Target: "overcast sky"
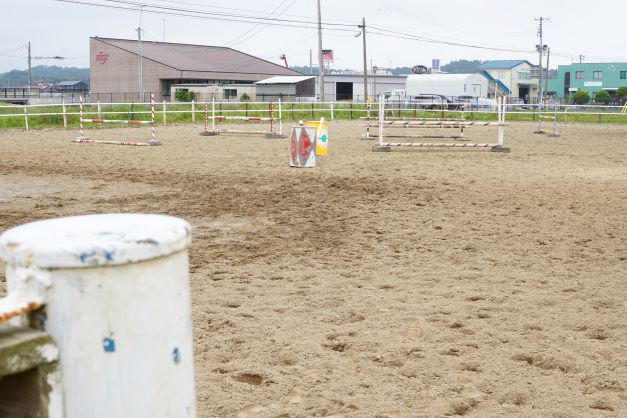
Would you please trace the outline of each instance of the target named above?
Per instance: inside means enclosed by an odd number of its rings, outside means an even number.
[[[444,0],[425,2],[413,0],[322,0],[322,21],[355,26],[333,26],[344,31],[323,31],[323,48],[335,50],[334,68],[362,68],[362,40],[355,37],[363,16],[368,26],[455,43],[532,52],[538,42],[536,17],[548,17],[552,20],[544,25],[544,43],[551,47],[551,67],[577,60],[580,53],[588,61],[627,61],[627,28],[624,23],[627,15],[627,0],[567,1],[529,0],[523,1],[469,0]],[[0,72],[27,68],[25,44],[31,41],[33,57],[63,56],[69,58],[63,61],[40,59],[33,61],[33,66],[42,64],[89,67],[88,37],[93,36],[136,39],[141,13],[46,0],[2,0],[0,34]],[[225,45],[277,63],[280,54],[285,53],[290,65],[309,65],[309,51],[313,49],[316,63],[317,31],[305,24],[274,21],[273,26],[161,15],[144,12],[141,18],[146,40],[163,41],[165,24],[165,41],[221,46]],[[380,67],[412,66],[418,64],[430,65],[432,58],[439,58],[443,64],[456,59],[528,59],[536,64],[538,55],[531,52],[497,51],[400,39],[396,37],[376,35],[374,28],[368,35],[368,61]],[[316,0],[141,0],[145,4],[156,4],[199,11],[266,17],[300,21],[316,21]],[[75,1],[114,5],[108,0],[75,0]]]

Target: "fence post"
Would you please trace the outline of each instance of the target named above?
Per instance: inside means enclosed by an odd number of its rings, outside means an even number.
[[[29,129],[28,117],[27,108],[28,107],[24,106],[23,109],[25,117],[25,126],[27,132]]]
[[[101,112],[101,104],[99,100],[98,99],[97,106],[98,119],[102,119]]]
[[[166,100],[163,100],[162,110],[162,114],[163,126],[164,128],[166,125],[167,114],[166,105]]]
[[[330,113],[331,111],[330,118],[332,120],[334,120],[334,104],[335,103],[331,102],[330,107]]]
[[[350,113],[349,111],[350,116],[350,120],[353,120],[353,103],[351,100],[350,105]]]
[[[67,129],[68,127],[67,121],[67,117],[65,101],[63,99],[62,101],[63,121],[63,125],[64,129]]]
[[[195,123],[195,103],[193,99],[191,102],[192,121],[192,123]]]
[[[312,120],[315,119],[314,110],[314,104],[312,101],[311,106],[311,116]]]

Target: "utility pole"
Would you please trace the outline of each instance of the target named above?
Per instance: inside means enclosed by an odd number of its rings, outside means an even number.
[[[139,97],[141,103],[144,99],[143,76],[143,60],[142,43],[141,34],[142,30],[140,26],[137,28],[138,36],[139,51],[138,60],[138,85]]]
[[[310,49],[309,60],[309,73],[311,74],[313,73],[312,66],[312,49]]]
[[[143,10],[143,5],[140,6],[139,27],[137,28],[138,36],[138,45],[139,49],[138,62],[138,91],[139,95],[140,103],[144,101],[143,75],[143,63],[142,40],[142,31],[141,27]]]
[[[362,19],[362,25],[357,26],[362,29],[361,33],[363,38],[363,60],[364,82],[364,97],[365,103],[368,103],[368,75],[367,56],[366,31],[366,27],[365,16]]]
[[[544,94],[543,87],[543,54],[546,48],[546,47],[543,43],[543,22],[550,20],[547,18],[541,17],[534,20],[539,21],[538,35],[540,39],[540,44],[536,47],[539,54],[539,60],[538,83],[538,94],[539,104],[543,103]]]
[[[322,43],[322,33],[321,10],[321,4],[320,0],[317,0],[318,25],[318,43],[319,65],[319,97],[321,102],[324,102],[324,68],[323,64]]]
[[[32,43],[28,42],[28,85],[30,89],[30,87],[32,83],[32,67],[31,60],[32,62],[31,51],[31,44]]]
[[[579,63],[581,64],[585,58],[585,56],[583,55],[579,55]]]
[[[550,60],[550,48],[547,48],[547,61],[546,65],[545,84],[544,88],[545,94],[548,90],[548,83],[550,67],[549,68]]]

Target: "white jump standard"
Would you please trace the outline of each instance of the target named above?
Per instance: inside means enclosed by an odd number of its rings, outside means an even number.
[[[269,103],[267,117],[255,116],[232,116],[216,115],[215,106],[215,100],[212,100],[212,106],[211,117],[208,113],[208,104],[205,104],[204,125],[204,131],[199,134],[202,136],[214,136],[223,134],[263,135],[267,138],[284,138],[287,136],[283,134],[282,117],[282,106],[280,98],[278,104],[278,119],[274,115],[274,106],[272,102]],[[269,122],[269,131],[251,130],[223,129],[220,123],[227,121],[258,122]],[[208,130],[208,121],[210,118],[212,122],[211,130]],[[279,129],[275,132],[275,121],[278,122]]]
[[[461,118],[384,118],[384,124],[389,127],[398,128],[421,128],[442,129],[449,128],[460,129],[460,133],[456,135],[412,134],[384,134],[385,138],[409,139],[411,138],[434,139],[452,139],[460,141],[464,141],[468,140],[464,135],[464,128],[471,126],[485,126],[480,122],[473,122],[470,124],[465,120],[464,109],[462,106],[461,113]],[[362,139],[376,139],[376,137],[370,135],[371,118],[370,111],[370,103],[367,107],[366,126],[366,133],[362,135]]]
[[[385,111],[385,105],[383,100],[379,100],[379,127],[378,144],[373,147],[373,151],[377,151],[390,152],[392,147],[445,148],[485,148],[495,152],[510,152],[510,148],[503,147],[504,137],[505,117],[505,100],[501,98],[497,101],[498,118],[497,122],[452,121],[420,121],[416,120],[400,121],[386,121],[384,117]],[[413,128],[435,127],[440,128],[462,128],[472,126],[494,126],[498,127],[497,143],[448,142],[441,143],[423,142],[384,142],[384,138],[423,138],[427,137],[436,138],[455,138],[443,136],[429,136],[423,135],[419,136],[405,135],[384,134],[384,128],[402,128],[406,129]]]
[[[544,122],[552,122],[552,128],[551,133],[547,136],[555,138],[560,137],[558,133],[557,126],[557,107],[554,107],[554,115],[544,115],[542,114],[538,115],[538,122],[537,129],[532,133],[537,134],[543,134],[548,133],[544,129]]]
[[[151,121],[131,120],[117,120],[95,119],[87,119],[83,117],[83,97],[81,94],[79,107],[80,111],[80,136],[74,139],[72,142],[77,143],[92,143],[117,145],[140,146],[152,146],[161,145],[161,143],[156,140],[155,129],[155,102],[154,95],[151,95]],[[145,142],[129,141],[98,140],[90,138],[84,134],[84,123],[113,123],[135,125],[151,125],[151,139]]]

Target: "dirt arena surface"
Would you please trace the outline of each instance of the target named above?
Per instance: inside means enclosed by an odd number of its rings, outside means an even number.
[[[481,417],[627,417],[627,127],[563,126],[558,140],[532,135],[533,125],[509,125],[505,140],[511,155],[479,150],[395,150],[390,153],[371,153],[372,142],[359,140],[361,123],[337,122],[330,125],[330,152],[315,169],[289,169],[288,140],[234,137],[198,137],[199,127],[186,126],[157,129],[164,146],[151,148],[69,143],[77,131],[0,131],[0,231],[30,221],[60,216],[109,212],[151,212],[183,217],[194,226],[190,253],[198,403],[199,417],[423,417],[462,415]],[[98,139],[137,140],[150,138],[146,127],[89,131]],[[494,143],[496,128],[476,128],[466,131],[470,137]]]

